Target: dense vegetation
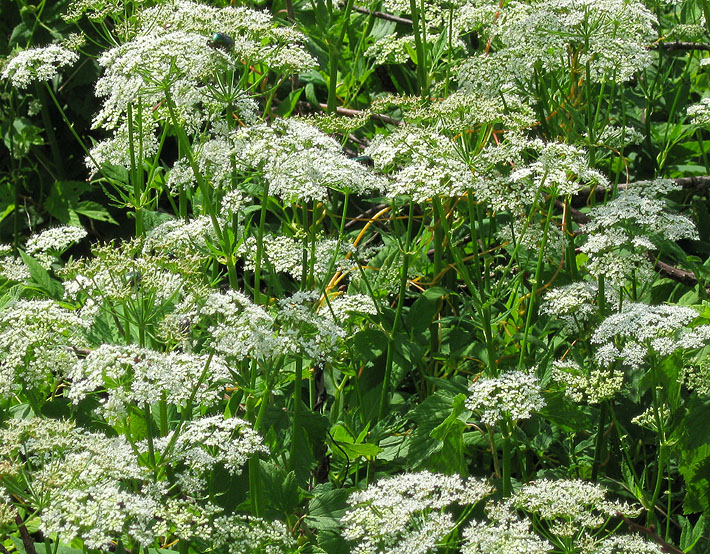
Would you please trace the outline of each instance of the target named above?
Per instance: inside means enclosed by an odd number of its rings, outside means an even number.
[[[0,129],[0,550],[1,554],[150,553],[560,553],[710,553],[710,305],[708,297],[710,146],[710,3],[706,0],[394,0],[134,1],[126,0],[0,0]]]

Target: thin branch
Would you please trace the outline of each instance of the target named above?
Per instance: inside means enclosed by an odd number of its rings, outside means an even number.
[[[651,261],[655,263],[661,274],[683,284],[690,286],[694,286],[698,284],[698,280],[693,272],[681,269],[657,259],[651,252],[647,252],[647,256]]]
[[[710,44],[694,42],[678,41],[672,42],[660,42],[655,44],[654,48],[659,49],[657,48],[670,51],[710,51]]]
[[[655,527],[646,527],[632,521],[621,513],[617,512],[617,517],[619,517],[628,525],[629,530],[638,532],[644,534],[660,546],[662,552],[670,554],[685,554],[684,551],[667,542],[656,532]]]
[[[365,111],[342,107],[336,107],[336,113],[349,117],[359,117],[364,115],[368,115],[371,118],[390,124],[397,126],[402,125],[401,121],[394,119],[389,116],[382,114],[369,113]],[[327,104],[319,104],[321,108],[326,109]]]
[[[385,20],[408,25],[412,25],[413,23],[411,19],[404,18],[383,12],[376,11],[372,11],[368,9],[356,6],[353,6],[353,10],[366,15],[371,15],[377,18]]]
[[[18,513],[15,519],[17,525],[20,532],[21,537],[24,548],[27,554],[37,554],[34,543],[28,532],[24,522]]]

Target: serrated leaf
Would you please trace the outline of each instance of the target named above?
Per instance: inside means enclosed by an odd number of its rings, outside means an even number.
[[[63,295],[63,288],[60,282],[52,278],[47,270],[42,266],[31,256],[20,250],[19,252],[22,259],[29,271],[32,281],[40,290],[44,292],[50,297],[56,299],[61,299]]]
[[[310,501],[308,505],[308,514],[306,518],[307,523],[312,527],[321,531],[328,530],[340,530],[340,520],[348,507],[347,503],[347,499],[352,491],[349,489],[333,489],[315,495]]]
[[[268,505],[285,516],[291,515],[299,505],[301,498],[294,471],[288,472],[284,469],[270,462],[262,461],[260,464],[264,497]]]

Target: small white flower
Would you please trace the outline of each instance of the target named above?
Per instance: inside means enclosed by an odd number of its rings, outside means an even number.
[[[34,81],[44,81],[52,79],[57,75],[59,68],[74,64],[79,58],[78,54],[58,45],[43,46],[21,51],[9,60],[2,74],[2,78],[10,80],[15,87],[26,88]]]
[[[488,425],[495,425],[507,416],[514,421],[530,418],[534,412],[539,411],[546,405],[541,395],[540,381],[534,374],[523,371],[509,371],[494,378],[482,377],[474,381],[469,387],[469,395],[466,401],[466,406],[469,410],[480,412],[481,421]]]

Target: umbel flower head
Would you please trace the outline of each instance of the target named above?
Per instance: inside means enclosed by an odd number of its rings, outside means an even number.
[[[37,47],[19,52],[9,60],[2,73],[2,78],[10,80],[13,85],[19,88],[26,88],[35,81],[44,81],[52,79],[57,76],[60,68],[72,65],[80,58],[77,54],[59,45],[50,45],[45,47]]]
[[[634,369],[642,366],[649,355],[667,356],[678,350],[696,350],[704,347],[710,339],[710,325],[689,326],[699,315],[693,308],[674,305],[653,306],[641,303],[631,303],[624,306],[621,312],[610,315],[598,326],[591,339],[591,343],[599,345],[595,355],[597,363],[602,367],[606,367],[616,360],[620,360],[627,366]]]
[[[507,416],[515,421],[530,418],[533,413],[539,411],[546,405],[540,393],[540,381],[533,373],[522,371],[509,371],[494,378],[482,377],[474,381],[469,387],[469,396],[466,400],[466,408],[479,413],[482,422],[489,425],[494,425],[501,421]]]
[[[347,540],[357,542],[352,552],[358,554],[373,554],[384,552],[391,554],[423,554],[437,552],[437,543],[455,528],[454,517],[445,509],[453,504],[474,505],[494,491],[493,487],[484,480],[473,478],[465,480],[455,475],[450,476],[425,472],[409,473],[381,480],[362,491],[353,493],[348,500],[351,507],[342,518],[343,535]]]
[[[12,490],[14,499],[30,509],[37,511],[41,531],[47,536],[55,534],[64,541],[80,538],[87,549],[110,551],[118,539],[127,539],[137,545],[148,547],[158,539],[172,534],[188,540],[199,539],[216,548],[225,548],[233,542],[236,546],[235,553],[263,551],[276,554],[294,543],[281,523],[246,518],[238,514],[224,514],[223,509],[207,501],[206,478],[219,463],[232,473],[238,473],[250,455],[266,451],[257,433],[242,419],[213,416],[189,421],[173,439],[172,434],[157,439],[153,446],[164,454],[159,462],[168,466],[175,483],[159,480],[155,472],[144,466],[148,441],[130,444],[123,435],[111,437],[95,432],[87,432],[70,421],[39,418],[7,421],[0,429],[0,503],[4,497],[5,487]],[[185,490],[184,483],[198,484],[194,490]]]

